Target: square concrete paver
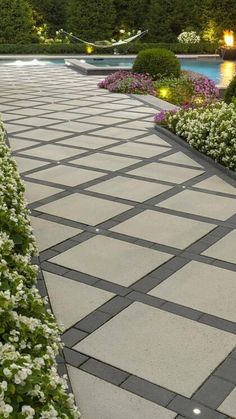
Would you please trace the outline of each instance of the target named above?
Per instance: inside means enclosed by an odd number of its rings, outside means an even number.
[[[114,296],[112,293],[72,280],[44,271],[44,276],[52,308],[58,323],[63,325],[65,329],[69,328],[103,304]]]
[[[84,122],[93,124],[108,125],[108,126],[113,124],[117,124],[122,122],[126,120],[119,118],[114,118],[108,115],[104,116],[92,116],[86,117],[84,118]]]
[[[166,148],[159,146],[155,146],[128,142],[130,143],[126,143],[110,148],[109,147],[109,152],[119,153],[120,154],[131,155],[139,157],[147,158],[152,157],[156,155],[163,154],[161,153],[166,152]]]
[[[152,134],[154,135],[142,136],[144,137],[137,140],[135,141],[138,143],[143,143],[147,144],[158,145],[168,147],[170,148],[171,146],[165,141],[157,135],[156,134]],[[167,147],[166,150],[168,151]]]
[[[14,156],[14,157],[16,160],[20,173],[23,173],[37,168],[42,167],[48,164],[48,162],[41,161],[28,158],[18,157],[20,156]]]
[[[103,169],[106,170],[115,171],[134,164],[139,162],[141,160],[139,160],[132,158],[118,156],[106,154],[98,153],[94,153],[94,154],[74,160],[71,161],[71,163],[81,165],[97,168]]]
[[[60,192],[62,191],[61,189],[47,186],[38,184],[36,184],[32,182],[27,181],[25,184],[26,189],[25,194],[26,198],[29,203],[32,203]]]
[[[158,309],[141,303],[135,302],[103,326],[74,347],[76,350],[100,360],[185,396],[190,397],[196,390],[233,349],[236,343],[236,339],[234,335]]]
[[[236,388],[235,388],[224,401],[219,407],[218,410],[228,416],[233,419],[236,419]]]
[[[37,243],[39,251],[41,252],[63,241],[80,233],[82,230],[63,225],[43,219],[34,217],[31,217],[31,224],[33,228]]]
[[[115,216],[132,208],[131,206],[114,202],[77,193],[68,196],[60,199],[48,204],[42,206],[38,208],[38,210],[47,213],[86,224],[94,226],[103,222]]]
[[[48,145],[43,145],[39,147],[34,148],[30,150],[23,151],[22,154],[29,155],[37,157],[44,158],[52,160],[63,160],[63,159],[71,157],[77,154],[82,154],[86,152],[85,150],[79,149],[74,149],[67,147],[58,145],[50,144],[46,144]]]
[[[236,316],[236,272],[220,268],[195,261],[192,261],[168,278],[148,293],[152,295],[170,301],[219,317],[235,322]]]
[[[175,419],[176,413],[120,388],[78,369],[68,365],[68,370],[70,379],[75,396],[76,402],[79,407],[82,414],[86,419],[159,419]],[[91,398],[87,397],[90,393],[94,396]]]
[[[10,138],[9,141],[11,149],[11,150],[16,151],[18,151],[37,144],[37,142],[29,140],[27,140],[16,138]]]
[[[178,167],[166,164],[156,163],[150,163],[139,168],[131,171],[128,173],[138,176],[155,179],[178,184],[182,183],[194,177],[198,176],[203,173],[203,170],[189,169],[182,167]]]
[[[63,133],[52,129],[48,129],[38,128],[40,129],[30,130],[21,134],[17,134],[16,136],[22,138],[28,138],[34,140],[34,139],[42,141],[51,141],[51,140],[63,138],[71,134],[69,133],[71,132],[63,132]]]
[[[234,187],[233,184],[227,182],[222,179],[216,175],[214,175],[194,185],[195,188],[200,188],[208,190],[222,193],[226,193],[236,195],[236,183]],[[231,180],[231,182],[235,182],[233,181]]]
[[[228,262],[236,264],[236,230],[234,230],[228,234],[217,242],[211,246],[205,251],[203,252],[203,256],[204,255]]]
[[[232,216],[236,213],[236,199],[209,194],[190,190],[186,190],[166,200],[161,202],[158,206],[188,213],[221,220],[226,220]]]
[[[102,138],[86,135],[81,135],[69,139],[60,141],[60,144],[70,145],[78,147],[82,147],[90,149],[95,149],[109,145],[112,145],[117,143],[116,141],[108,139],[109,138]]]
[[[102,127],[99,125],[91,124],[87,123],[72,121],[68,121],[55,125],[54,128],[58,130],[68,131],[77,133],[82,132],[84,132]]]
[[[57,264],[112,282],[125,286],[129,286],[171,258],[173,256],[129,243],[103,236],[96,236],[51,259],[50,261]]]
[[[32,178],[46,181],[50,181],[50,182],[68,186],[75,186],[96,179],[105,175],[107,173],[103,173],[95,171],[79,168],[62,165],[57,165],[55,167],[43,170],[29,176]]]
[[[216,227],[214,225],[201,222],[171,215],[149,210],[147,210],[119,224],[110,230],[113,231],[131,236],[177,248],[183,249],[199,239]]]
[[[55,120],[43,117],[32,117],[28,118],[24,118],[16,122],[23,125],[28,125],[34,127],[40,127],[55,124],[58,122],[60,122],[60,120],[56,121]]]
[[[185,165],[195,167],[203,168],[200,164],[195,161],[184,153],[180,151],[172,154],[166,157],[161,158],[160,160],[164,162],[176,163],[181,165]]]
[[[99,193],[116,197],[135,201],[139,202],[143,202],[170,189],[171,187],[155,183],[139,180],[134,179],[122,176],[118,176],[114,178],[100,183],[92,187],[88,188],[88,190]]]
[[[109,137],[111,138],[127,140],[132,139],[143,134],[143,132],[138,130],[132,130],[126,129],[119,127],[111,127],[103,129],[102,129],[95,132],[92,134],[95,135],[105,137]]]

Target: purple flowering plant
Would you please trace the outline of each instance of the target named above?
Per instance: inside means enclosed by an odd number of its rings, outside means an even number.
[[[154,86],[152,79],[149,75],[136,73],[134,74],[128,71],[118,71],[108,76],[98,84],[98,87],[107,89],[111,92],[122,93],[145,94],[155,95],[155,91]]]

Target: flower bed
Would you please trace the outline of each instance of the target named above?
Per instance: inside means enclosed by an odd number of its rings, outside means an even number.
[[[145,94],[155,95],[154,85],[151,77],[147,75],[143,74],[134,74],[128,71],[118,71],[108,76],[97,85],[101,88],[105,88],[111,92],[122,93]]]
[[[208,105],[195,108],[182,109],[178,110],[162,112],[156,115],[155,120],[156,124],[166,128],[185,140],[192,147],[207,155],[217,162],[236,172],[236,105],[232,103],[228,105],[223,102],[217,102]]]
[[[31,258],[36,252],[35,242],[30,225],[29,216],[24,197],[24,187],[19,175],[15,161],[11,157],[9,149],[4,142],[2,124],[0,130],[0,256],[1,260],[0,269],[0,404],[0,418],[9,418],[16,419],[31,418],[40,419],[53,418],[76,419],[81,416],[74,404],[73,396],[67,394],[67,384],[65,378],[60,378],[57,373],[55,358],[62,346],[59,335],[60,331],[51,312],[45,308],[44,301],[40,296],[36,287],[37,275],[37,268],[31,264]]]

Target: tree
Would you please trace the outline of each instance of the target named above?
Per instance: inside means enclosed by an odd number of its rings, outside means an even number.
[[[65,27],[66,19],[66,0],[29,0],[29,2],[33,8],[36,12],[36,15],[39,20],[38,24],[47,23],[49,30],[49,35],[54,35],[56,31],[60,29]]]
[[[128,30],[132,30],[133,29],[138,30],[142,30],[147,28],[145,27],[146,21],[146,17],[148,13],[149,8],[150,0],[114,0],[114,4],[116,9],[117,14],[116,25],[116,29],[124,28]]]
[[[79,37],[92,42],[93,41],[111,39],[114,31],[115,13],[115,9],[113,4],[113,0],[88,0],[70,0],[69,3],[67,13],[68,18],[67,21],[67,26],[68,30]]]
[[[35,36],[33,33],[33,16],[31,8],[26,0],[0,0],[1,21],[0,30],[0,43],[8,43],[10,44],[19,43],[23,44],[32,42],[32,40],[35,40]]]

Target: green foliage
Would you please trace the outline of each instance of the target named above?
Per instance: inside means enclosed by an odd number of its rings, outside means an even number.
[[[111,39],[114,31],[115,9],[113,4],[113,0],[90,0],[88,3],[88,0],[71,0],[68,2],[67,15],[68,16],[67,23],[67,29],[74,34],[83,39],[90,41],[107,40]]]
[[[31,8],[26,0],[0,0],[0,14],[1,18],[0,33],[0,43],[15,43],[21,44],[28,43],[36,41],[36,37],[33,33],[33,17]]]
[[[134,63],[133,68],[133,72],[138,73],[145,73],[151,75],[154,80],[156,80],[162,77],[174,76],[177,77],[180,75],[180,65],[179,60],[175,57],[174,53],[168,50],[160,48],[153,49],[149,49],[141,51],[138,55]]]
[[[35,16],[37,21],[39,20],[39,25],[46,23],[49,27],[49,35],[52,36],[56,33],[55,32],[65,26],[66,22],[65,9],[66,11],[66,0],[29,0],[29,2],[33,8],[36,12]]]
[[[16,44],[0,44],[0,53],[3,54],[85,54],[85,46],[80,43],[73,43],[71,44],[61,43],[43,44],[36,43],[34,44],[26,44],[22,45]],[[195,53],[199,54],[208,53],[214,53],[216,48],[215,44],[205,43],[189,45],[185,45],[178,43],[151,43],[135,42],[119,47],[119,52],[122,54],[136,54],[143,50],[150,48],[166,48],[172,51],[177,54],[184,53]],[[104,50],[106,54],[113,54],[113,49],[96,49],[95,47],[94,53],[99,54],[104,54]]]
[[[154,86],[156,90],[156,94],[159,98],[167,101],[175,105],[181,105],[185,103],[189,103],[192,97],[194,92],[193,90],[193,86],[190,80],[185,76],[177,78],[172,77],[161,79],[155,82]]]
[[[236,76],[235,76],[230,83],[227,88],[225,92],[224,101],[228,104],[234,101],[236,97]]]
[[[217,102],[210,105],[196,108],[182,109],[176,112],[168,112],[163,115],[165,118],[165,125],[173,132],[188,142],[191,147],[195,148],[210,157],[214,160],[234,171],[236,171],[236,156],[235,152],[236,146],[236,106],[232,103],[228,105],[223,102]]]

